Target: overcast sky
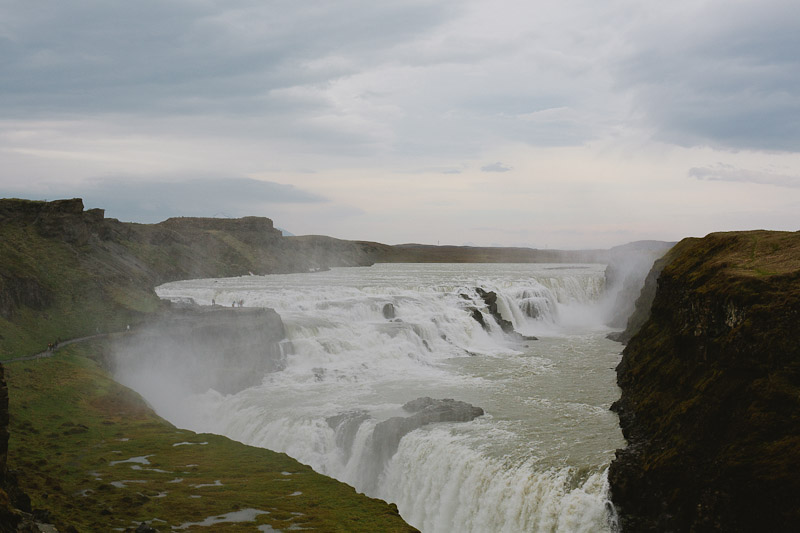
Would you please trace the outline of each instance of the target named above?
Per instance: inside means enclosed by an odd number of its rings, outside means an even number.
[[[42,199],[83,196],[87,207],[105,207],[107,217],[151,223],[172,216],[267,216],[294,234],[320,234],[394,244],[406,242],[574,248],[612,246],[639,239],[673,240],[736,228],[800,230],[800,4],[795,0],[656,0],[473,1],[469,0],[294,1],[244,0],[71,0],[67,2],[0,0],[0,196]]]

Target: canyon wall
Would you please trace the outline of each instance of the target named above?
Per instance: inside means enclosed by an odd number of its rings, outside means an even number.
[[[104,361],[108,368],[142,358],[164,355],[166,343],[170,357],[149,362],[163,366],[164,371],[183,372],[195,386],[213,387],[228,393],[251,385],[254,378],[283,365],[283,326],[279,316],[269,309],[173,308],[158,299],[153,289],[159,284],[178,279],[312,271],[333,266],[369,265],[373,263],[359,245],[326,237],[284,238],[267,217],[246,217],[241,219],[173,218],[158,224],[133,224],[105,218],[102,209],[85,210],[80,198],[47,202],[0,198],[0,360],[42,352],[55,340],[133,329],[119,341],[116,355],[108,354]],[[2,368],[0,364],[0,531],[29,530],[31,506],[28,498],[18,487],[13,470],[7,469],[10,412]],[[190,358],[202,359],[202,364],[190,365]]]
[[[613,501],[618,509],[623,531],[795,531],[800,519],[800,415],[800,233],[756,231],[712,234],[702,239],[684,239],[655,265],[639,303],[638,318],[629,323],[629,340],[617,370],[622,396],[615,406],[628,446],[618,452],[609,474]],[[647,300],[653,300],[648,317]]]
[[[219,306],[184,305],[162,311],[111,343],[103,365],[115,376],[145,374],[150,381],[155,376],[174,387],[182,386],[186,393],[202,393],[211,388],[223,394],[232,394],[261,383],[265,374],[282,370],[285,366],[285,357],[291,350],[291,345],[285,339],[284,325],[278,313],[269,308],[234,308]]]

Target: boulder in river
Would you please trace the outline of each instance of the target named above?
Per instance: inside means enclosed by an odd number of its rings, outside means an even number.
[[[373,432],[373,446],[376,454],[381,462],[389,459],[397,450],[401,438],[412,431],[426,425],[439,422],[468,422],[484,414],[484,410],[468,403],[451,399],[435,399],[428,397],[421,397],[403,404],[403,409],[412,414],[406,417],[399,416],[388,419],[377,424]]]

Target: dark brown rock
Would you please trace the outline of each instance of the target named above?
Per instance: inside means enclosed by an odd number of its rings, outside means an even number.
[[[649,318],[628,344],[616,372],[623,396],[613,405],[629,445],[618,453],[609,471],[612,499],[619,511],[623,531],[795,531],[800,516],[800,400],[800,233],[776,232],[745,232],[710,235],[703,239],[685,239],[666,255]]]
[[[635,302],[632,313],[628,316],[625,329],[622,331],[612,333],[606,336],[612,340],[625,344],[638,332],[649,317],[652,304],[655,297],[658,278],[666,263],[666,259],[662,258],[654,262],[649,272],[645,278],[638,297]]]
[[[497,294],[493,291],[487,291],[479,287],[475,289],[476,291],[486,304],[489,312],[504,332],[509,333],[514,332],[513,324],[509,321],[503,318],[497,306]]]
[[[422,397],[403,404],[403,409],[412,414],[406,417],[393,417],[377,424],[373,432],[373,446],[381,464],[390,458],[396,451],[401,438],[413,430],[426,425],[439,422],[465,422],[470,421],[484,414],[483,409],[464,402],[451,399],[435,399],[428,397]]]
[[[483,314],[481,311],[476,308],[471,308],[471,315],[474,320],[479,323],[484,330],[489,331],[489,328],[485,321]]]

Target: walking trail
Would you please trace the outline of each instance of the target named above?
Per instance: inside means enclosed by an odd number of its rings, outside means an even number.
[[[19,361],[24,361],[45,358],[52,357],[58,349],[74,343],[83,342],[88,340],[102,338],[111,335],[111,333],[103,333],[61,341],[52,348],[36,354],[8,359],[0,361],[2,364]]]

